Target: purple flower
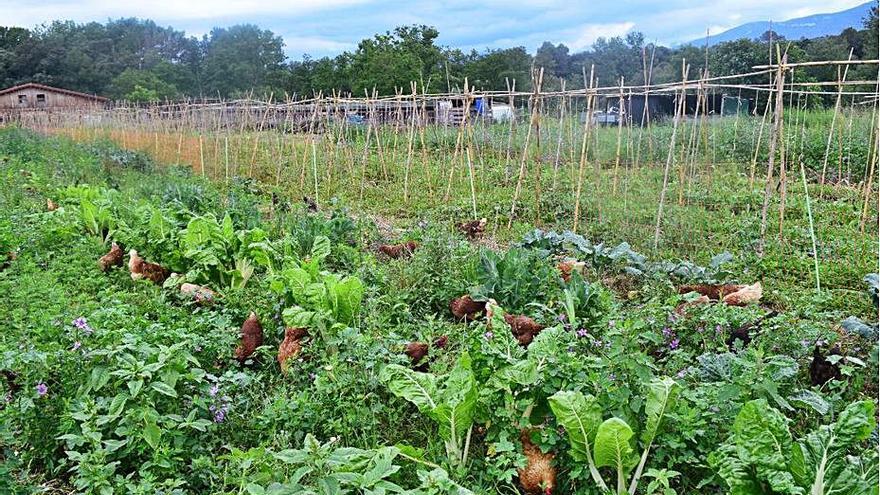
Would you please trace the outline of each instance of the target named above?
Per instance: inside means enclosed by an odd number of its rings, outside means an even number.
[[[616,379],[616,374],[612,373],[609,374],[609,378],[611,381],[615,381]]]
[[[217,384],[213,384],[210,389],[209,391],[209,395],[212,397],[216,396],[219,391],[219,387]]]
[[[86,318],[81,316],[73,320],[72,324],[78,329],[83,331],[86,335],[90,335],[93,331],[86,319]]]
[[[716,324],[715,329],[716,333],[721,334],[722,332],[722,327],[720,324]]]
[[[613,328],[615,326],[616,322],[615,320],[609,320],[608,324],[609,328]]]
[[[686,375],[686,371],[684,368],[677,373],[677,377],[680,378],[684,378]]]
[[[669,348],[672,350],[678,349],[680,341],[678,338],[674,338],[669,344]]]
[[[490,340],[492,339],[494,335],[493,332],[489,331],[488,331],[484,333],[484,337],[488,340]]]
[[[557,315],[557,320],[563,323],[566,322],[567,318],[566,314],[564,313]]]
[[[569,346],[568,348],[568,352],[570,353],[574,353],[575,351],[573,346]]]
[[[213,419],[215,423],[220,423],[224,422],[229,409],[228,403],[224,403],[219,406],[213,405],[209,406],[209,410],[213,415]]]
[[[587,330],[582,328],[576,331],[576,333],[577,337],[582,338],[588,337],[589,334]]]
[[[48,392],[48,388],[46,384],[41,382],[37,384],[35,388],[37,393],[40,397],[44,397]]]
[[[75,351],[79,349],[81,346],[81,342],[79,341],[75,341],[71,349],[71,351]]]
[[[664,327],[662,330],[662,332],[663,336],[668,338],[669,337],[673,335],[673,334],[672,330],[668,327]]]
[[[314,373],[309,373],[309,378],[312,382],[313,381],[316,379],[316,374]]]

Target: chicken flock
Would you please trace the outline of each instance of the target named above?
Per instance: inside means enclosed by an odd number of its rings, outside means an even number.
[[[543,452],[532,440],[533,429],[523,429],[520,433],[520,441],[526,464],[517,470],[520,486],[526,494],[549,495],[556,486],[556,471],[553,452]],[[677,314],[684,315],[690,308],[715,302],[735,306],[742,306],[758,302],[762,296],[761,282],[750,285],[724,284],[702,284],[684,285],[679,288],[680,294],[697,293],[698,297],[682,303],[674,310]],[[257,349],[265,343],[263,327],[256,312],[251,311],[241,326],[238,344],[233,352],[233,357],[242,365],[253,359]],[[487,330],[491,330],[491,310],[495,301],[479,301],[467,294],[450,300],[449,311],[456,320],[466,323],[486,318]],[[433,353],[439,352],[449,345],[449,336],[443,335],[430,342],[411,341],[405,344],[404,352],[414,370],[428,372]],[[293,360],[301,354],[304,342],[309,336],[308,328],[287,327],[278,348],[277,361],[282,373],[287,374]],[[134,248],[129,253],[128,267],[132,280],[146,280],[161,285],[170,277],[178,277],[160,265],[143,259]],[[528,347],[545,326],[526,315],[504,314],[503,319],[512,335],[522,347]],[[813,383],[822,383],[840,376],[839,371],[816,348],[810,372]],[[200,305],[210,305],[218,299],[219,294],[207,287],[183,282],[179,285],[180,294]],[[389,259],[401,259],[411,257],[420,246],[415,240],[393,244],[379,244],[377,251]],[[732,331],[728,344],[732,346],[738,338],[745,346],[751,340],[753,333],[761,331],[761,325],[777,313],[772,312],[759,320]],[[124,250],[114,241],[109,251],[98,260],[100,270],[106,272],[115,267],[123,266]],[[564,260],[556,264],[561,280],[568,282],[574,272],[583,272],[585,264],[574,260]],[[457,225],[459,231],[472,240],[482,235],[486,226],[486,218]],[[48,209],[58,207],[49,200]],[[840,354],[835,347],[830,354]]]

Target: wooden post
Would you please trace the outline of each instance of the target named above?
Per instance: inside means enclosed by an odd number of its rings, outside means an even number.
[[[820,184],[825,185],[825,179],[832,139],[834,132],[836,120],[840,109],[843,86],[846,80],[849,65],[846,65],[841,79],[840,70],[838,66],[838,92],[836,97],[834,110],[827,140],[823,161],[823,166],[820,179]],[[852,47],[849,53],[848,60],[852,60],[853,50]],[[823,193],[820,189],[820,198]]]
[[[614,168],[612,190],[612,195],[616,195],[616,191],[618,182],[618,171],[620,163],[621,153],[621,146],[623,123],[623,118],[624,114],[623,110],[624,102],[623,93],[624,81],[624,77],[620,77],[620,85],[618,99],[618,125]]]
[[[783,96],[785,72],[785,66],[787,59],[787,54],[779,58],[780,62],[777,70],[776,93],[776,98],[774,114],[774,122],[771,131],[769,149],[768,166],[765,187],[765,191],[761,214],[760,238],[756,249],[758,256],[763,256],[767,223],[767,214],[770,200],[773,190],[773,175],[775,164],[775,157],[778,143],[782,129],[782,123],[784,107],[784,100]]]

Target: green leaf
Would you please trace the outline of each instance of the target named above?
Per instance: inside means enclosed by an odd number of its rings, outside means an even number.
[[[157,382],[152,382],[150,385],[152,389],[160,393],[170,397],[177,397],[178,395],[174,388],[163,382]]]
[[[119,416],[122,412],[128,398],[128,395],[124,393],[120,393],[113,398],[108,408],[108,416],[115,418]]]
[[[132,397],[136,397],[144,385],[144,381],[141,379],[137,379],[135,380],[131,380],[126,383],[128,387]]]
[[[789,397],[789,401],[794,404],[810,408],[821,415],[827,414],[830,409],[830,404],[819,394],[811,390],[803,390]]]
[[[769,484],[772,489],[780,493],[799,493],[788,467],[792,441],[784,416],[777,410],[769,406],[764,398],[747,402],[742,408],[734,421],[733,430],[734,441],[741,458],[755,469],[758,479]]]
[[[599,426],[596,434],[594,446],[594,459],[597,467],[613,467],[620,471],[625,471],[635,463],[634,451],[629,441],[635,434],[626,422],[618,418],[609,418]]]
[[[838,445],[849,447],[854,444],[868,439],[876,427],[875,416],[875,407],[873,401],[860,401],[849,404],[840,415],[833,427],[834,434],[838,439]]]
[[[437,404],[430,414],[438,423],[440,436],[447,441],[459,438],[465,434],[472,424],[478,394],[476,380],[470,366],[470,356],[465,352],[459,359],[455,367],[450,373],[445,382]]]
[[[331,308],[333,311],[335,320],[340,323],[351,325],[360,308],[360,306],[365,289],[361,280],[355,277],[346,277],[342,281],[333,284],[328,291],[328,295],[331,300]]]
[[[313,260],[322,261],[331,253],[331,242],[329,238],[320,234],[314,238],[310,254],[310,258]]]
[[[298,306],[283,309],[282,316],[283,320],[286,326],[304,328],[312,327],[320,314],[314,311],[308,311]]]
[[[245,488],[248,494],[253,495],[265,495],[265,489],[261,486],[257,484],[253,483],[248,483]]]
[[[641,436],[642,442],[646,447],[652,443],[665,413],[672,407],[679,388],[676,382],[672,378],[666,377],[662,379],[655,379],[650,382],[648,386],[648,392],[645,406],[646,420],[646,424]]]
[[[428,414],[437,407],[437,388],[436,377],[432,374],[417,372],[403,366],[395,364],[385,366],[380,374],[380,380],[385,383],[393,394],[415,404],[423,414]]]
[[[596,435],[597,430],[601,421],[602,411],[592,395],[585,395],[579,392],[567,391],[559,391],[548,399],[552,411],[557,420],[566,430],[571,448],[572,457],[577,461],[583,461],[591,459],[590,447]]]
[[[158,447],[161,436],[161,431],[155,422],[149,421],[144,425],[142,436],[143,435],[144,440],[148,443],[148,445],[155,450]]]

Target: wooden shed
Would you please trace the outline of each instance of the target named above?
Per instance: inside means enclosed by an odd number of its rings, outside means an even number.
[[[56,109],[89,108],[106,103],[108,99],[100,96],[49,86],[37,83],[27,83],[0,90],[0,112],[14,110]]]

